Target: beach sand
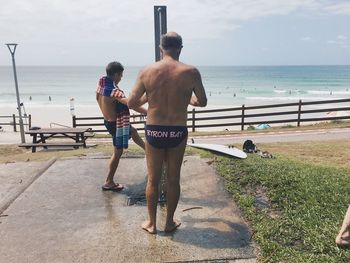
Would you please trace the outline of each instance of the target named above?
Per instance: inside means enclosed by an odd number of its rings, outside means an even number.
[[[46,105],[44,106],[39,106],[31,107],[26,109],[26,113],[31,115],[32,121],[32,127],[37,126],[43,128],[53,127],[51,126],[58,127],[59,125],[72,127],[72,116],[70,112],[69,105],[67,107],[52,105]],[[76,116],[84,117],[85,116],[94,117],[98,117],[102,116],[99,109],[97,105],[93,106],[87,106],[79,106],[75,108],[75,112]],[[0,107],[0,115],[2,116],[15,114],[18,116],[17,108],[8,108]],[[14,130],[11,126],[2,126],[8,131]]]
[[[37,105],[32,107],[27,107],[26,112],[32,116],[31,126],[44,128],[73,127],[72,118],[69,105],[65,106],[49,105],[41,106]],[[197,113],[201,111],[213,109],[225,109],[240,106],[222,106],[220,107],[216,107],[196,108],[196,118],[202,118],[222,116],[239,116],[236,118],[231,118],[216,120],[196,120],[196,125],[231,123],[239,123],[241,120],[241,110],[223,112],[205,113]],[[17,126],[17,132],[13,132],[13,127],[2,125],[3,130],[0,134],[0,144],[9,143],[20,143],[20,138],[19,127]],[[75,105],[75,115],[78,117],[102,117],[97,104],[95,105]],[[267,123],[272,120],[283,119],[296,119],[298,114],[291,114],[291,115],[258,117],[254,118],[246,118],[244,122],[249,122],[254,121],[262,124]],[[252,114],[268,112],[297,111],[297,106],[285,107],[265,109],[247,110],[244,114]],[[234,125],[230,126],[222,126],[214,127],[196,128],[196,131],[240,131],[241,127],[240,125]],[[14,114],[18,115],[15,108],[0,107],[0,116],[10,116]],[[323,105],[304,106],[302,110],[332,107],[341,107],[345,105],[328,105]],[[327,116],[327,112],[322,112],[320,113],[316,113],[304,115],[301,118],[323,117]],[[287,123],[270,124],[270,126],[296,126],[296,122],[285,122]],[[8,118],[7,120],[1,119],[1,122],[8,122],[12,121],[12,118]],[[317,122],[305,122],[300,125],[306,125],[315,123]],[[142,127],[142,124],[134,125],[137,128]],[[350,112],[345,112],[348,117]],[[191,113],[187,117],[192,118]],[[188,125],[191,125],[191,121],[188,121]],[[245,129],[247,129],[249,125],[245,125]],[[192,110],[191,105],[188,110]],[[190,126],[188,131],[192,131]],[[246,105],[250,107],[254,105]],[[27,138],[31,141],[30,137]],[[88,121],[84,123],[90,123]]]

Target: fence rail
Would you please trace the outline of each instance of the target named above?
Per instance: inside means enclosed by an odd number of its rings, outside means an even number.
[[[19,116],[17,116],[14,114],[7,116],[0,116],[0,126],[13,126],[13,131],[16,132],[17,132],[17,126],[19,126]],[[31,128],[31,114],[28,115],[26,114],[25,113],[23,117],[22,115],[23,125],[26,126],[28,130],[29,129]],[[6,120],[3,120],[4,119]]]
[[[312,101],[304,102],[300,100],[294,103],[276,104],[253,106],[245,106],[219,109],[205,110],[201,110],[193,109],[187,112],[188,114],[187,127],[194,132],[199,129],[221,127],[231,127],[240,126],[240,130],[244,130],[246,126],[261,124],[286,124],[295,123],[298,127],[305,122],[312,122],[336,120],[343,120],[350,119],[350,114],[346,111],[350,111],[349,103],[350,99],[339,99],[333,100]],[[72,122],[74,127],[88,126],[92,128],[94,132],[107,132],[103,123],[103,117],[79,117],[73,116]],[[131,124],[139,130],[144,130],[144,124],[145,122],[144,115],[137,114],[131,116]],[[328,113],[321,116],[320,113]],[[138,117],[140,121],[135,121]],[[95,130],[94,127],[100,127]],[[332,105],[339,104],[336,106]]]

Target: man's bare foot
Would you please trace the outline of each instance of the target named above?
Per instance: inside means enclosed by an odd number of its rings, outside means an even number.
[[[164,231],[168,233],[172,232],[178,228],[181,224],[181,222],[176,220],[174,220],[171,224],[167,224],[165,227]]]
[[[335,240],[337,245],[337,246],[346,248],[350,248],[350,234],[349,229],[350,231],[350,225],[348,225],[345,230],[341,233],[339,233]]]
[[[150,221],[147,221],[143,222],[141,226],[142,228],[143,229],[150,233],[151,234],[156,234],[157,232],[156,227],[152,225]]]

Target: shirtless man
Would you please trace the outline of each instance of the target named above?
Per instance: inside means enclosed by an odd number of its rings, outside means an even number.
[[[145,142],[141,139],[137,131],[134,127],[130,126],[128,120],[124,123],[122,121],[129,117],[129,110],[127,106],[128,99],[125,96],[123,91],[117,86],[123,75],[123,66],[118,62],[112,62],[107,65],[106,70],[107,76],[101,78],[98,85],[96,93],[96,99],[104,118],[104,124],[108,131],[112,135],[114,150],[109,163],[109,169],[106,181],[101,190],[118,191],[122,190],[125,186],[114,182],[114,175],[118,166],[120,158],[123,152],[123,149],[128,147],[128,140],[131,136],[134,142],[145,150]],[[147,112],[145,108],[139,107],[135,109],[135,110],[146,115]],[[118,123],[118,129],[123,129],[124,134],[120,133],[123,131],[117,131],[117,124],[116,120],[119,118],[120,123]],[[144,99],[141,103],[146,103]]]
[[[174,231],[181,223],[173,218],[178,202],[180,194],[180,172],[187,140],[187,108],[189,104],[202,107],[206,106],[207,100],[206,94],[203,86],[200,73],[195,67],[179,62],[179,58],[182,47],[182,40],[181,36],[174,32],[170,32],[162,36],[160,49],[163,55],[163,59],[144,68],[139,74],[138,78],[129,98],[128,107],[135,109],[140,106],[140,99],[145,93],[148,101],[147,121],[145,129],[146,143],[146,153],[148,172],[148,178],[146,190],[146,194],[149,220],[142,223],[142,228],[152,234],[156,234],[156,218],[158,198],[158,187],[161,177],[163,161],[165,160],[168,168],[167,181],[167,214],[164,232],[169,232]]]

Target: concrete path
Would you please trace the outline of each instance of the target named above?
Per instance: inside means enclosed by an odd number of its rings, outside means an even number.
[[[172,234],[166,234],[162,231],[165,215],[165,207],[158,207],[158,235],[151,235],[140,228],[141,222],[147,219],[147,211],[144,201],[144,193],[146,178],[145,158],[122,158],[117,173],[117,181],[126,184],[127,188],[120,193],[102,192],[100,188],[107,172],[108,159],[103,158],[67,159],[52,160],[48,162],[28,165],[30,163],[0,164],[1,178],[25,172],[28,176],[27,189],[13,183],[13,196],[17,197],[0,216],[0,262],[180,262],[214,260],[210,262],[256,262],[253,245],[250,241],[250,231],[231,198],[224,189],[223,181],[215,173],[212,167],[197,156],[185,157],[182,171],[181,196],[175,216],[183,222],[180,228]],[[133,205],[127,206],[128,200],[140,200]],[[9,193],[10,186],[0,190]]]

